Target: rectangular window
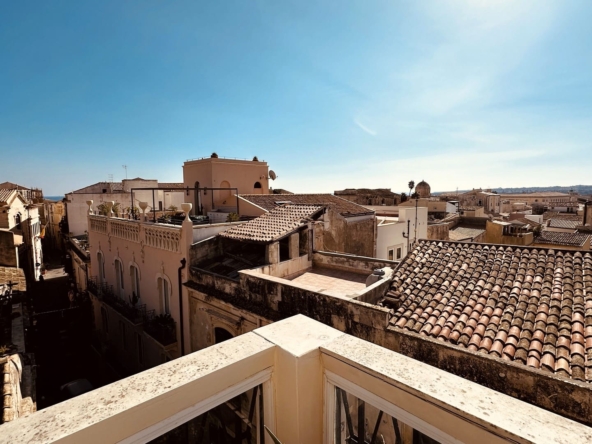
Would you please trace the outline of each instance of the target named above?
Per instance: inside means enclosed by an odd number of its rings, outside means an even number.
[[[388,249],[388,260],[394,260],[394,250],[392,249]]]
[[[398,249],[397,247],[397,252],[396,257],[397,259],[401,259],[402,255],[402,249],[400,246]]]

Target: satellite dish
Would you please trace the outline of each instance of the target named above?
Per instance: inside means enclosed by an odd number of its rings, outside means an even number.
[[[269,170],[269,175],[272,180],[275,180],[277,178],[276,174],[273,170]]]

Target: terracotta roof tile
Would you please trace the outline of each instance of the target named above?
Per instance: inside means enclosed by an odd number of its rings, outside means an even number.
[[[563,246],[583,246],[591,235],[580,233],[567,233],[561,232],[543,231],[540,235],[535,238],[535,244],[545,244]]]
[[[265,194],[261,195],[257,194],[241,194],[240,197],[268,211],[270,211],[277,207],[278,203],[288,203],[304,205],[320,205],[330,207],[340,214],[345,217],[370,214],[375,212],[355,203],[340,197],[329,194]]]
[[[311,217],[320,212],[323,208],[322,206],[304,205],[282,205],[262,215],[243,224],[235,226],[219,234],[222,237],[237,240],[268,243],[276,241],[292,233],[305,224]]]
[[[523,365],[545,370],[563,377],[592,382],[592,254],[588,252],[565,251],[468,243],[421,241],[397,268],[384,305],[393,307],[394,313],[391,323],[397,327],[447,342],[459,347],[487,354]]]

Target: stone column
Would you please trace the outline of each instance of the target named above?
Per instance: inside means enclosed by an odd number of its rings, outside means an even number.
[[[299,232],[297,232],[289,236],[289,257],[290,259],[294,259],[299,257]]]
[[[266,264],[276,264],[280,262],[280,253],[279,242],[273,242],[273,243],[266,245],[266,247],[265,260]]]

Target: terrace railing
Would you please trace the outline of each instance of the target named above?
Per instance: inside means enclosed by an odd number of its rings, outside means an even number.
[[[9,423],[2,425],[2,442],[76,442],[93,443],[116,442],[142,443],[199,442],[272,443],[271,432],[281,442],[324,443],[328,444],[379,443],[577,443],[592,442],[591,428],[376,345],[348,335],[301,316],[295,316],[161,365]]]
[[[181,253],[181,248],[182,226],[165,225],[150,223],[142,223],[138,221],[97,215],[90,215],[90,231],[92,231],[131,242],[145,245],[154,248],[177,253]]]

